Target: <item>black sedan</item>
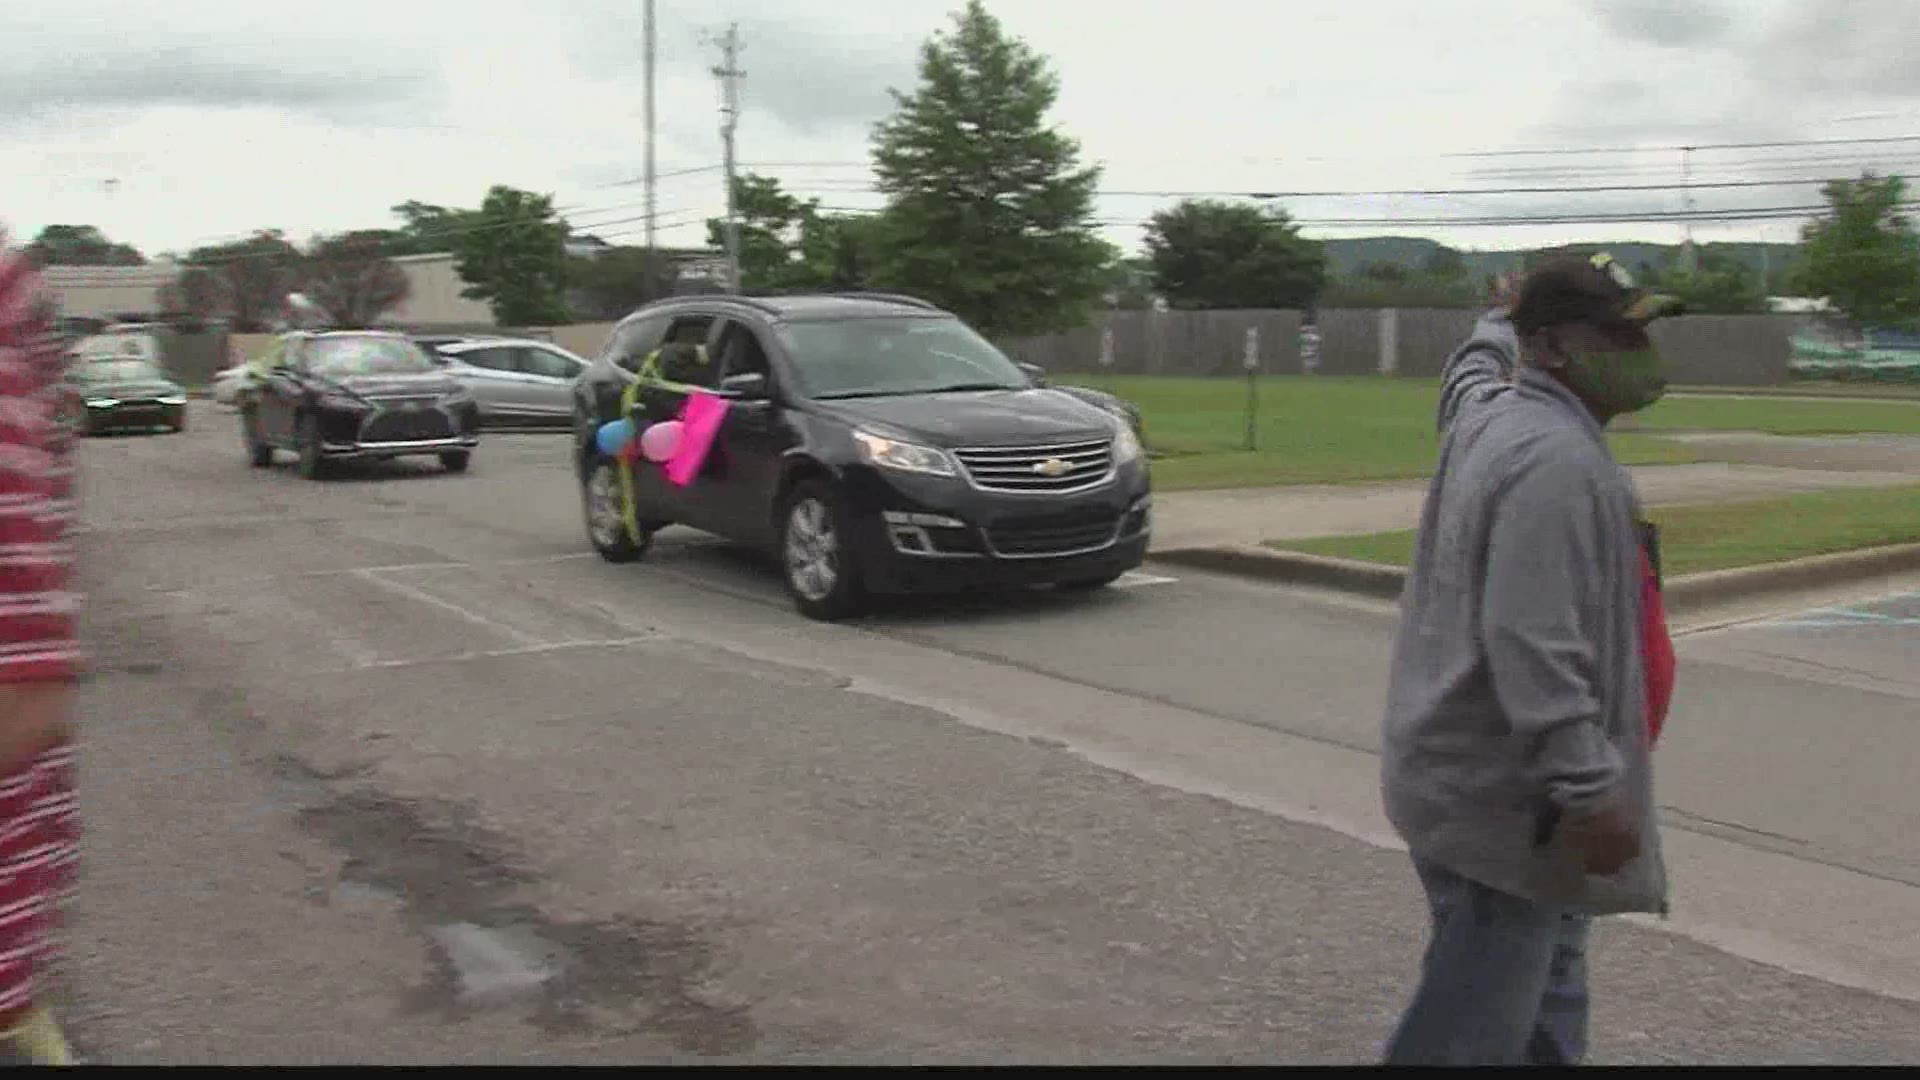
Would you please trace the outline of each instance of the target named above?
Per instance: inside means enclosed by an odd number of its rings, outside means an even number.
[[[658,529],[677,523],[778,553],[795,606],[810,618],[837,619],[858,612],[869,594],[1041,585],[1098,589],[1143,563],[1151,524],[1146,456],[1122,409],[1044,386],[955,316],[911,297],[855,296],[687,297],[643,307],[616,327],[611,343],[575,385],[576,455],[591,543],[609,561],[639,559]],[[689,484],[676,486],[652,461],[624,466],[597,438],[602,425],[627,417],[637,431],[676,418],[691,393],[713,393],[728,404],[709,453]]]
[[[254,379],[239,400],[243,436],[251,462],[257,467],[270,466],[276,449],[297,453],[303,475],[320,479],[339,461],[434,455],[448,471],[465,472],[478,441],[478,412],[471,395],[405,336],[372,331],[294,332],[278,337],[257,365]]]

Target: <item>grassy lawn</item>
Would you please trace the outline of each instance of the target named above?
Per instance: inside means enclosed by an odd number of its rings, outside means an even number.
[[[1777,435],[1894,434],[1920,434],[1920,407],[1908,401],[1817,401],[1753,398],[1746,399],[1681,397],[1663,400],[1635,418],[1638,431],[1680,430],[1755,431]]]
[[[1811,493],[1770,499],[1651,508],[1648,515],[1660,525],[1666,571],[1675,575],[1758,564],[1885,545],[1920,542],[1920,486]],[[1269,542],[1270,547],[1405,566],[1410,561],[1415,535],[1410,531]]]
[[[1438,388],[1435,380],[1270,376],[1260,380],[1257,451],[1242,450],[1246,425],[1245,382],[1233,378],[1075,377],[1069,381],[1119,394],[1142,409],[1149,447],[1160,458],[1153,464],[1155,485],[1164,489],[1220,488],[1312,483],[1347,483],[1429,476],[1438,444],[1433,424]],[[1698,460],[1685,446],[1651,436],[1627,433],[1614,437],[1615,453],[1628,464],[1673,464]]]

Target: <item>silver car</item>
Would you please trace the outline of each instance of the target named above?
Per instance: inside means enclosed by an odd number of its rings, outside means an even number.
[[[552,343],[527,339],[477,338],[452,341],[435,340],[421,343],[440,358],[446,371],[468,388],[477,401],[483,426],[569,427],[572,419],[571,389],[574,381],[588,365],[588,361]]]

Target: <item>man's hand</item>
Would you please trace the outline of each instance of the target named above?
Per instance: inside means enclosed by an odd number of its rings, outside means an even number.
[[[69,682],[0,683],[0,775],[10,774],[35,756],[71,735],[75,687]]]
[[[1567,844],[1580,855],[1587,874],[1606,876],[1617,872],[1639,855],[1641,848],[1640,823],[1622,806],[1615,803],[1607,805],[1595,812],[1563,823],[1562,832]]]

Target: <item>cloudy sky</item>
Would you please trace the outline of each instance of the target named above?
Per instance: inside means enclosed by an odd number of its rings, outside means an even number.
[[[1920,164],[1920,104],[1920,69],[1906,54],[1920,34],[1916,0],[1271,0],[991,0],[1007,26],[1053,60],[1062,84],[1055,118],[1105,170],[1098,216],[1116,243],[1137,245],[1140,221],[1185,193],[1272,193],[1318,237],[1398,232],[1484,249],[1580,238],[1679,239],[1683,227],[1657,217],[1686,211],[1679,146],[1690,145],[1695,191],[1696,210],[1783,211],[1818,202],[1818,178]],[[0,6],[0,218],[25,237],[49,223],[92,223],[154,255],[278,226],[295,236],[391,223],[389,207],[407,199],[473,206],[493,182],[552,193],[577,228],[623,243],[642,239],[642,0],[339,0],[304,4],[195,0],[50,0]],[[721,201],[714,33],[736,20],[745,44],[740,160],[833,207],[872,208],[867,133],[890,108],[888,87],[911,88],[919,42],[946,25],[959,0],[899,0],[853,5],[816,0],[659,0],[658,152],[661,243],[696,244]],[[1797,220],[1696,224],[1697,239],[1793,238]],[[1571,215],[1637,217],[1633,224],[1413,224]],[[1427,195],[1302,193],[1512,189],[1614,189]]]

